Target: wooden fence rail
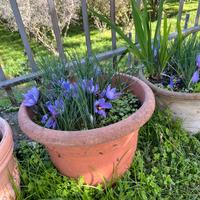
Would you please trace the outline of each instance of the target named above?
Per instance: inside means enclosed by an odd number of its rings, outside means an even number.
[[[0,89],[4,89],[7,93],[9,97],[12,104],[17,104],[16,100],[12,91],[12,87],[20,84],[26,82],[33,80],[37,80],[41,76],[41,72],[37,68],[29,42],[26,34],[25,29],[19,9],[16,0],[9,0],[19,31],[21,38],[23,42],[26,54],[28,58],[29,64],[29,68],[30,66],[33,72],[26,75],[21,76],[8,80],[7,81],[5,74],[0,66]],[[56,10],[54,0],[47,0],[49,8],[49,13],[51,18],[53,31],[56,39],[57,49],[60,58],[65,62],[67,61],[65,56],[62,42]],[[97,55],[97,60],[101,61],[108,59],[113,58],[113,67],[114,67],[118,56],[126,51],[126,47],[117,48],[116,33],[112,28],[111,33],[112,41],[111,39],[112,50]],[[81,0],[82,11],[83,21],[83,25],[87,50],[88,57],[92,57],[92,46],[90,36],[89,24],[88,19],[87,4],[86,0]],[[199,22],[200,6],[200,0],[198,0],[198,6],[194,23],[194,27],[188,28],[188,24],[190,16],[188,13],[186,14],[184,26],[183,34],[186,35],[200,31],[200,26],[198,26]],[[112,22],[115,23],[115,0],[110,0],[110,17]],[[177,18],[181,23],[184,4],[184,0],[179,0],[179,8]],[[170,34],[169,39],[174,39],[177,35],[176,31],[175,33]],[[132,64],[131,63],[131,56],[129,53],[128,60],[128,65]],[[138,4],[141,5],[141,0],[137,0]],[[132,38],[132,34],[129,32],[129,38]],[[84,59],[80,62],[84,63],[85,61]],[[137,41],[137,36],[135,36],[135,40]]]

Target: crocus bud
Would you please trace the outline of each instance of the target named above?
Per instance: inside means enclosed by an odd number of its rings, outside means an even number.
[[[196,65],[200,70],[200,53],[198,56],[197,54],[196,61]]]

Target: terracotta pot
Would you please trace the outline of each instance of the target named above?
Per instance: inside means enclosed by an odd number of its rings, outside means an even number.
[[[74,131],[62,131],[47,129],[36,124],[31,119],[31,111],[21,104],[18,116],[19,124],[23,132],[33,139],[45,145],[50,155],[52,161],[58,170],[64,175],[76,178],[80,176],[84,176],[84,180],[88,184],[96,185],[97,183],[101,183],[105,180],[109,180],[115,177],[121,176],[130,166],[136,150],[138,137],[138,129],[142,126],[150,119],[155,107],[155,101],[154,96],[151,90],[147,85],[137,78],[126,75],[121,75],[121,80],[129,84],[131,92],[139,98],[142,104],[141,108],[126,119],[114,124],[100,128],[90,130]]]
[[[19,175],[17,167],[17,164],[13,156],[13,145],[14,147],[12,136],[12,131],[10,127],[6,121],[4,119],[0,118],[0,200],[11,200],[15,199],[15,193],[13,189],[13,180],[16,187],[19,187]]]
[[[199,132],[200,130],[200,94],[198,93],[191,93],[175,92],[160,88],[156,86],[149,81],[145,78],[142,72],[140,72],[140,77],[146,84],[150,86],[154,93],[156,98],[156,102],[158,106],[162,109],[169,108],[172,112],[175,118],[179,118],[182,120],[183,128],[189,132],[191,134],[195,134]]]

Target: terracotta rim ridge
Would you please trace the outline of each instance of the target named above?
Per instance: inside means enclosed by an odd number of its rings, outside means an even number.
[[[156,93],[161,94],[165,96],[169,96],[173,98],[174,97],[180,99],[184,99],[182,100],[186,99],[195,100],[200,100],[200,93],[194,93],[178,92],[170,91],[166,89],[160,88],[155,85],[145,78],[145,77],[142,71],[140,71],[139,74],[139,76],[141,79],[142,80],[152,88]]]
[[[5,120],[0,117],[0,131],[2,135],[2,138],[0,142],[0,174],[2,170],[3,170],[10,160],[11,156],[12,157],[13,150],[14,146],[13,148],[12,132],[11,129],[9,125]]]
[[[118,138],[126,135],[133,131],[137,130],[147,122],[151,116],[155,108],[155,100],[154,95],[151,89],[142,81],[138,78],[123,74],[119,75],[125,82],[134,84],[135,86],[139,88],[140,94],[136,94],[140,100],[142,104],[140,108],[134,113],[127,118],[116,123],[103,127],[94,129],[77,131],[63,131],[48,129],[38,125],[31,120],[30,115],[30,110],[21,104],[18,115],[19,124],[23,132],[24,132],[32,139],[44,144],[50,144],[70,146],[87,146],[104,143],[109,140],[110,141],[114,140]]]

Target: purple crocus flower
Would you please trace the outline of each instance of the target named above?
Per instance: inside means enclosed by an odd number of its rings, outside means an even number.
[[[92,93],[97,94],[99,89],[99,85],[98,84],[94,85],[93,79],[89,80],[88,83],[87,88],[86,88],[88,92],[92,94]]]
[[[31,88],[33,89],[28,90],[28,92],[22,96],[24,96],[24,99],[23,104],[28,107],[30,107],[36,105],[38,101],[39,97],[39,90],[35,87]]]
[[[106,97],[110,100],[114,100],[119,98],[121,95],[121,93],[116,92],[116,88],[111,88],[111,85],[108,85],[108,86],[105,93]]]
[[[106,97],[106,89],[105,89],[100,93],[99,97],[100,95],[100,98],[102,98]]]
[[[70,91],[71,87],[70,88],[71,83],[68,81],[64,81],[62,82],[62,86],[68,93]]]
[[[50,103],[52,102],[47,102],[46,104],[49,111],[53,117],[57,117],[60,113],[64,112],[64,103],[62,99],[61,98],[57,98],[59,99],[55,100],[54,104]]]
[[[195,71],[192,77],[192,81],[191,79],[192,83],[197,83],[199,80],[199,71],[197,71],[199,70]]]
[[[41,123],[44,124],[46,123],[49,117],[48,114],[45,114],[42,118]]]
[[[172,90],[174,87],[174,76],[170,76],[170,81],[169,86]]]
[[[200,53],[198,56],[197,54],[196,61],[196,65],[198,68],[199,70],[200,68]]]
[[[52,117],[50,117],[47,121],[45,125],[46,128],[51,128],[55,129],[57,124],[56,119],[56,117],[55,119],[52,115]]]
[[[54,106],[56,105],[53,105],[49,102],[46,103],[46,104],[49,111],[53,117],[55,117],[59,114],[58,109]]]
[[[50,118],[48,114],[45,114],[42,118],[41,122],[46,125],[44,126],[47,128],[51,128],[55,129],[57,123],[56,119],[58,115],[64,112],[64,103],[62,99],[63,98],[59,98],[56,100],[55,101],[53,105],[51,102],[47,102],[46,105],[51,115]]]
[[[95,113],[96,113],[104,117],[106,117],[106,111],[104,110],[108,109],[111,109],[112,107],[112,105],[110,103],[106,102],[104,98],[102,98],[100,99],[95,101],[94,105],[94,109]]]
[[[47,128],[51,128],[55,129],[56,128],[57,120],[56,122],[56,117],[54,116],[50,116],[50,118],[48,114],[45,114],[42,118],[41,123],[44,124],[45,127]]]
[[[70,89],[72,97],[78,97],[78,87],[77,83],[70,83]]]
[[[83,90],[86,90],[87,86],[87,80],[85,79],[81,80],[79,82]]]
[[[84,79],[81,81],[81,85],[82,89],[87,91],[88,93],[93,94],[97,94],[99,90],[99,85],[98,84],[94,84],[94,83],[93,79],[88,80]]]

